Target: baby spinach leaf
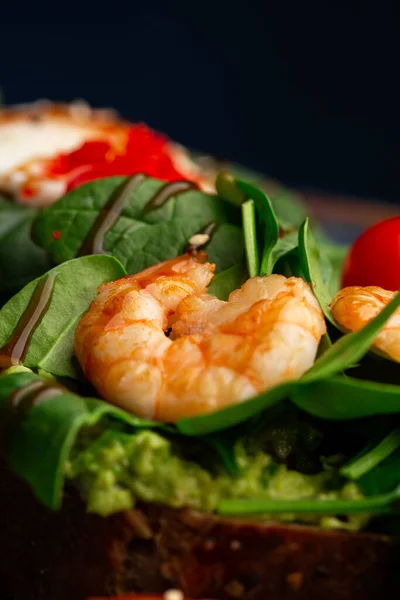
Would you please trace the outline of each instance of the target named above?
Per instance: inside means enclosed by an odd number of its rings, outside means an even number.
[[[30,237],[30,231],[32,223],[38,212],[37,210],[14,204],[5,199],[0,198],[0,304],[10,297],[33,279],[39,276],[51,267],[51,261],[46,252],[32,241]]]
[[[400,386],[364,381],[341,376],[337,376],[319,381],[307,382],[304,377],[298,381],[286,382],[272,388],[264,393],[240,403],[209,414],[179,420],[177,426],[180,431],[188,435],[203,435],[230,428],[243,422],[276,405],[286,398],[290,399],[299,409],[321,419],[332,420],[349,420],[385,414],[400,413]]]
[[[384,460],[357,480],[357,485],[366,496],[371,496],[384,493],[389,493],[397,487],[399,483],[400,463],[400,447],[394,452],[392,453]]]
[[[341,474],[349,479],[356,480],[369,472],[396,451],[400,446],[400,427],[394,430],[382,440],[374,447],[360,457],[343,466],[340,470]]]
[[[256,227],[254,203],[253,200],[248,200],[242,204],[243,230],[245,243],[245,247],[247,262],[247,266],[250,277],[256,277],[259,273],[259,261],[256,234]]]
[[[223,436],[213,434],[203,437],[203,440],[209,444],[217,453],[222,463],[230,474],[234,476],[238,475],[240,471],[235,454],[235,445],[237,441],[237,437],[227,435]]]
[[[268,275],[272,273],[275,264],[279,258],[288,252],[289,248],[293,249],[298,244],[292,245],[295,236],[291,236],[286,242],[287,246],[282,243],[280,248],[275,255],[272,254],[279,238],[279,224],[271,202],[267,195],[260,189],[254,185],[240,179],[236,179],[227,173],[222,173],[217,178],[216,185],[218,192],[222,197],[226,198],[234,204],[239,205],[250,199],[254,201],[259,221],[263,224],[263,242],[260,275]],[[249,268],[250,275],[253,276]],[[251,255],[254,256],[254,250]]]
[[[360,359],[366,354],[373,343],[376,336],[389,318],[400,305],[400,294],[397,294],[389,304],[372,320],[361,330],[345,335],[338,340],[321,356],[317,359],[312,368],[302,377],[303,381],[313,381],[323,379],[332,376],[357,364]]]
[[[339,290],[341,287],[341,279],[344,260],[348,252],[348,247],[328,242],[317,241],[318,247],[320,248],[321,258],[321,270],[322,278],[332,299]]]
[[[224,223],[219,226],[207,244],[205,248],[208,258],[208,260],[216,264],[216,271],[217,275],[230,268],[235,266],[239,263],[244,263],[245,255],[243,233],[240,227],[227,223]]]
[[[107,417],[123,423],[133,428],[152,427],[167,429],[163,424],[141,419],[105,402],[92,398],[83,398],[66,390],[51,397],[28,409],[22,418],[17,418],[14,431],[6,450],[6,459],[12,469],[32,486],[39,499],[50,508],[55,509],[60,507],[65,465],[80,429],[96,425],[102,418]],[[22,372],[0,376],[0,413],[3,423],[11,416],[14,409],[8,401],[10,394],[33,381],[46,381],[34,374]]]
[[[287,253],[279,259],[274,267],[274,272],[278,274],[284,275],[286,277],[298,277],[304,279],[306,279],[302,270],[300,260],[298,254],[298,248],[292,251]]]
[[[328,332],[326,332],[322,337],[319,346],[318,345],[317,358],[318,358],[332,346],[332,342]]]
[[[260,276],[272,274],[273,266],[271,259],[271,253],[277,242],[279,237],[279,225],[270,200],[265,193],[255,186],[241,180],[236,181],[238,188],[246,194],[248,198],[254,200],[258,217],[264,228],[263,245],[260,272]]]
[[[218,174],[216,180],[216,188],[217,192],[220,197],[225,199],[234,205],[239,206],[248,199],[248,195],[237,186],[237,177],[228,172],[223,172]]]
[[[290,393],[290,399],[302,410],[322,419],[337,420],[345,420],[356,419],[378,415],[400,413],[400,386],[355,379],[338,375],[333,377],[295,386]],[[323,356],[327,355],[328,349]],[[301,381],[304,382],[304,376]]]
[[[229,294],[233,291],[241,287],[248,277],[247,269],[244,263],[239,263],[227,269],[216,274],[208,287],[208,292],[215,295],[222,300],[228,300]]]
[[[270,268],[273,272],[278,261],[286,256],[291,253],[297,250],[298,246],[298,235],[297,231],[295,232],[291,232],[283,237],[279,238],[277,242],[273,248],[270,255]]]
[[[319,247],[316,244],[309,227],[308,217],[300,227],[298,237],[300,262],[306,279],[309,282],[325,316],[336,327],[336,323],[331,314],[329,305],[332,298],[322,278],[320,262],[321,260],[321,255]]]
[[[261,175],[250,170],[234,165],[229,165],[229,172],[222,172],[217,175],[216,182],[216,188],[219,196],[225,199],[238,207],[247,199],[252,196],[242,190],[237,184],[238,181],[247,182],[269,196],[273,210],[276,215],[281,229],[287,232],[291,232],[295,229],[297,230],[307,216],[307,208],[299,195],[283,187],[277,187],[275,183],[271,183]],[[327,241],[326,236],[323,240]]]
[[[21,387],[26,385],[34,381],[41,381],[41,378],[29,369],[24,367],[16,366],[17,367],[12,367],[2,374],[0,374],[0,423],[3,423],[5,419],[8,400],[12,393]]]
[[[278,514],[291,513],[296,514],[303,513],[332,515],[343,514],[365,513],[384,514],[391,514],[399,512],[400,500],[400,485],[395,490],[387,493],[357,500],[326,499],[326,500],[319,499],[289,500],[258,499],[244,500],[222,500],[217,507],[217,512],[223,516],[236,515]]]
[[[0,347],[4,346],[8,341],[30,302],[39,282],[43,281],[48,275],[55,277],[50,303],[33,334],[24,361],[24,365],[33,368],[40,368],[53,374],[62,376],[77,377],[79,372],[73,358],[73,344],[75,328],[81,316],[88,308],[90,303],[96,295],[97,288],[103,283],[117,279],[125,275],[126,271],[116,259],[110,256],[100,255],[75,259],[51,269],[47,274],[31,282],[10,300],[0,311]]]
[[[281,188],[277,193],[271,195],[271,203],[274,211],[279,222],[280,227],[284,230],[289,232],[294,229],[298,229],[304,220],[307,218],[308,214],[306,207],[298,195],[286,189]]]
[[[104,236],[104,251],[117,257],[130,273],[137,272],[149,266],[183,253],[190,237],[199,232],[212,221],[218,224],[208,249],[210,260],[216,262],[218,270],[223,270],[241,261],[244,255],[244,249],[240,221],[240,210],[217,196],[206,194],[193,188],[171,197],[160,207],[145,212],[146,207],[165,182],[146,177],[128,195],[123,210]],[[36,220],[33,229],[33,235],[38,244],[47,249],[57,263],[72,259],[78,254],[101,211],[126,178],[113,177],[95,181],[76,188],[50,207],[42,211]]]
[[[239,424],[247,420],[265,410],[274,406],[288,396],[292,390],[297,384],[297,382],[286,382],[276,386],[257,396],[244,401],[239,404],[232,405],[212,413],[179,420],[176,424],[178,430],[187,435],[204,435],[224,430]]]

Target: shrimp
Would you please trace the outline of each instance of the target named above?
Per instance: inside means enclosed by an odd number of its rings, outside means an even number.
[[[336,321],[347,331],[356,331],[361,329],[370,321],[379,314],[382,310],[393,298],[398,292],[388,291],[380,287],[374,286],[361,287],[359,286],[352,286],[341,289],[331,302],[331,312]],[[397,309],[382,328],[376,337],[373,348],[378,352],[400,363],[400,309]]]
[[[85,374],[103,398],[140,416],[173,423],[181,418],[213,412],[229,405],[241,402],[281,382],[299,378],[314,362],[319,342],[326,329],[323,314],[308,284],[301,279],[276,275],[251,278],[231,294],[227,303],[207,293],[207,287],[213,276],[215,265],[188,254],[101,286],[97,296],[78,325],[75,336],[75,352]]]

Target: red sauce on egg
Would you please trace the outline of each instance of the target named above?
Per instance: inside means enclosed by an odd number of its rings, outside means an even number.
[[[182,174],[177,171],[172,161],[170,145],[168,138],[150,129],[144,123],[130,127],[127,131],[124,144],[113,145],[110,141],[94,140],[86,142],[75,151],[58,155],[50,164],[49,173],[55,176],[66,175],[68,181],[67,190],[73,189],[87,182],[100,178],[119,175],[124,176],[140,173],[166,181],[171,181],[182,179]]]

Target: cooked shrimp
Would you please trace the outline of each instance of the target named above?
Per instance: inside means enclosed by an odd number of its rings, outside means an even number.
[[[379,314],[382,310],[393,298],[398,292],[388,291],[380,287],[374,286],[361,287],[359,286],[351,286],[343,289],[336,295],[331,304],[331,311],[333,316],[340,325],[347,331],[356,331],[361,329],[371,320]],[[400,363],[400,309],[397,309],[380,331],[375,339],[374,349]]]
[[[275,275],[251,278],[225,302],[207,294],[205,289],[213,276],[215,266],[185,254],[144,271],[101,286],[88,312],[79,323],[75,337],[75,352],[86,376],[105,399],[141,416],[172,423],[181,418],[211,412],[229,405],[241,402],[281,382],[298,378],[313,365],[320,339],[325,331],[325,322],[320,308],[307,283],[300,279]]]

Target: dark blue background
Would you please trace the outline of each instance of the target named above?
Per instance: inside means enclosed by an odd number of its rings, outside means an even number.
[[[68,5],[59,7],[61,19],[54,23],[2,22],[0,70],[0,86],[7,103],[29,101],[42,97],[58,100],[70,100],[81,97],[95,105],[115,107],[128,118],[143,121],[187,145],[239,161],[287,182],[329,190],[373,196],[398,201],[400,197],[399,168],[400,162],[399,139],[398,42],[398,22],[377,3],[365,4],[359,9],[321,3],[307,14],[302,3],[280,3],[272,10],[264,3],[248,2],[228,10],[216,1],[195,6],[177,2],[146,6],[124,5],[124,11],[109,4],[109,13],[101,22],[82,19],[79,24],[68,22]]]

